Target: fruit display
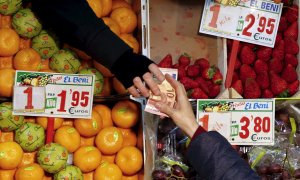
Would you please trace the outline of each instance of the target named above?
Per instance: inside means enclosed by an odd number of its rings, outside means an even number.
[[[223,82],[223,76],[219,68],[215,66],[210,64],[209,60],[205,58],[200,58],[193,60],[187,53],[180,55],[177,61],[178,63],[173,64],[172,57],[171,53],[167,55],[159,62],[158,66],[162,68],[174,68],[178,70],[178,79],[184,86],[186,91],[189,98],[194,99],[201,99],[216,98],[221,91],[221,86]]]
[[[248,43],[240,43],[238,51],[238,54],[234,68],[234,72],[231,87],[233,88],[241,95],[245,98],[257,98],[290,97],[299,91],[299,74],[297,73],[298,61],[297,56],[299,52],[298,37],[298,5],[293,5],[284,8],[280,20],[278,31],[274,48],[265,47]],[[227,40],[228,58],[229,59],[233,40]]]

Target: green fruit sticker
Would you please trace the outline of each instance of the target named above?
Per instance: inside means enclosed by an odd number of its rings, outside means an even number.
[[[53,54],[59,51],[58,45],[57,44],[54,39],[47,31],[43,30],[42,30],[39,35],[35,36],[32,40],[32,48],[37,51],[42,58],[45,59],[52,57]]]
[[[91,151],[95,149],[93,146],[89,146],[85,148],[86,153],[87,152]]]
[[[93,128],[96,129],[98,128],[98,123],[94,120],[93,119],[92,124]]]
[[[119,135],[117,131],[115,131],[113,137],[114,135],[114,140],[115,142],[118,141]]]
[[[34,14],[29,8],[25,8],[18,11],[13,17],[12,21],[12,25],[13,27],[20,36],[27,38],[31,38],[38,35],[40,32],[42,28],[42,26]]]
[[[22,3],[22,0],[0,0],[0,14],[7,15],[11,15],[18,11],[21,7]]]
[[[75,128],[70,128],[66,131],[70,134],[76,131]]]
[[[35,169],[34,167],[30,166],[23,169],[26,171],[31,171]]]
[[[5,152],[1,151],[0,154],[0,158],[5,158],[6,155]]]

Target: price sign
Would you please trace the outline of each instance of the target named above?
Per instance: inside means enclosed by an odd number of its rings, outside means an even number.
[[[208,100],[197,100],[197,121],[202,127],[208,131],[217,131],[225,137],[231,144],[236,145],[273,145],[274,141],[275,103],[275,99],[235,99],[225,100],[212,99]]]
[[[251,43],[274,48],[278,28],[283,5],[284,4],[277,4],[271,1],[265,0],[248,0],[242,1],[236,6],[225,6],[217,3],[211,0],[206,0],[202,18],[199,32],[203,33],[217,36]]]
[[[72,74],[48,73],[24,71],[17,71],[16,73],[13,102],[13,114],[16,115],[41,116],[71,118],[91,118],[93,98],[94,82],[94,75]]]

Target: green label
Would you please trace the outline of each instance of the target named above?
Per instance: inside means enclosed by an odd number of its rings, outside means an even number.
[[[56,97],[54,98],[47,98],[46,101],[46,107],[44,108],[48,109],[55,108],[57,103],[57,98]]]
[[[114,140],[117,141],[119,136],[118,134],[119,133],[115,131],[113,137],[114,135]]]

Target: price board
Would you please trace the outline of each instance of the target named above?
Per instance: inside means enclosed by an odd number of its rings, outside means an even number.
[[[38,116],[56,117],[69,118],[91,118],[93,99],[94,83],[95,75],[73,74],[49,73],[25,71],[16,71],[14,91],[13,102],[13,115]]]
[[[206,0],[199,31],[201,33],[203,33],[217,36],[251,43],[274,48],[278,28],[283,5],[282,3],[278,4],[271,1],[265,0],[244,0],[240,2],[237,6],[228,6],[222,5],[217,3],[212,0]]]
[[[221,134],[233,145],[273,145],[274,143],[275,102],[276,101],[273,99],[224,99],[220,100],[216,99],[208,99],[206,100],[197,100],[197,120],[200,125],[208,131],[217,131]]]

